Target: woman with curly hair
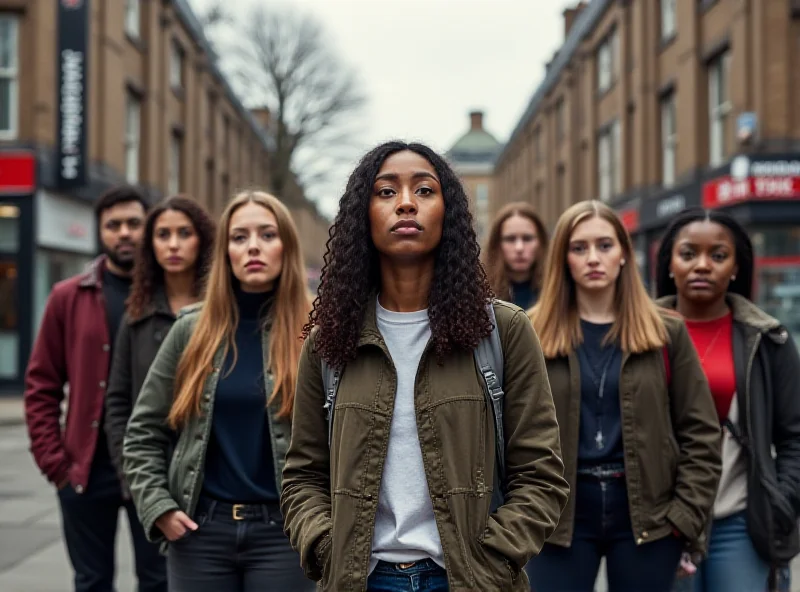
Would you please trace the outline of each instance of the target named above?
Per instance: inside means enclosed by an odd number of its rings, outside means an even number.
[[[125,430],[135,402],[148,371],[162,342],[181,308],[196,302],[200,299],[210,261],[216,225],[205,209],[192,198],[180,195],[164,199],[151,210],[145,222],[145,234],[137,255],[131,291],[126,303],[127,309],[116,338],[106,398],[106,417],[105,426],[113,463],[122,478],[122,449]]]
[[[533,207],[525,202],[513,202],[503,207],[497,214],[491,226],[486,246],[485,263],[491,287],[498,298],[512,302],[526,310],[532,307],[537,301],[542,281],[542,272],[547,253],[548,243],[547,231],[541,219]]]
[[[287,532],[308,577],[321,582],[322,590],[479,590],[520,591],[529,589],[523,568],[555,528],[569,491],[563,476],[557,425],[541,349],[524,311],[507,303],[496,302],[479,261],[479,250],[464,189],[443,158],[424,145],[390,141],[366,154],[350,177],[331,231],[318,297],[305,332],[307,339],[300,358],[292,436],[284,470],[281,502]],[[502,449],[495,450],[495,415],[472,351],[493,336],[503,355],[504,415],[499,416]],[[325,392],[327,368],[335,369],[333,385]],[[494,485],[502,465],[505,478]]]

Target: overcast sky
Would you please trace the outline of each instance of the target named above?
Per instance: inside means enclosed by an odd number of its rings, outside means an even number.
[[[368,99],[360,136],[365,152],[380,141],[393,138],[423,141],[443,153],[468,129],[468,111],[479,108],[485,112],[485,127],[502,142],[508,138],[543,76],[545,64],[563,41],[563,9],[577,2],[569,0],[284,0],[289,4],[310,12],[320,19],[341,59],[357,71]],[[322,212],[333,216],[348,174],[354,166],[352,161],[316,197]],[[251,0],[230,0],[226,5],[238,16],[245,16]],[[206,7],[212,0],[191,0],[195,7]]]

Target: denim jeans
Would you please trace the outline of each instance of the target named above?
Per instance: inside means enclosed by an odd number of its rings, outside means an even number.
[[[292,549],[283,531],[283,520],[277,504],[262,505],[261,516],[244,520],[234,520],[232,505],[201,498],[194,516],[199,528],[169,545],[168,558],[169,592],[256,592],[287,591],[296,592],[313,591],[316,585],[304,576],[299,557]]]
[[[624,477],[606,478],[579,475],[576,487],[575,521],[572,543],[569,548],[546,544],[540,554],[529,562],[526,568],[531,584],[531,589],[537,592],[593,592],[601,560],[605,556],[608,578],[608,590],[615,592],[668,592],[672,585],[684,543],[677,537],[671,536],[640,545],[636,544],[630,519],[626,481]]]
[[[395,564],[379,562],[368,579],[367,592],[445,592],[449,590],[446,571],[430,559],[417,562],[411,567],[404,569]]]
[[[753,592],[766,590],[769,573],[769,565],[756,553],[747,530],[746,513],[745,511],[714,521],[709,542],[708,555],[698,568],[697,572],[693,577],[693,592]]]
[[[157,546],[148,542],[132,502],[123,498],[118,476],[111,465],[98,462],[92,469],[85,493],[79,495],[69,484],[58,492],[64,539],[74,572],[74,592],[110,592],[114,591],[116,538],[120,509],[124,508],[127,515],[135,558],[135,568],[139,592],[167,592],[166,559],[160,554]]]

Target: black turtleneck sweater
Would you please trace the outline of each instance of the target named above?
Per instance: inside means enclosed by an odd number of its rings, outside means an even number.
[[[240,319],[235,335],[237,358],[234,366],[233,351],[229,350],[216,390],[210,438],[207,452],[203,488],[205,494],[215,499],[233,503],[253,503],[276,502],[279,498],[274,472],[274,466],[266,405],[267,396],[264,381],[264,354],[262,346],[262,322],[272,295],[243,293],[237,286],[235,290]]]

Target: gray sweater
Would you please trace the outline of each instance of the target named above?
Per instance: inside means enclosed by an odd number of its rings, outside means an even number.
[[[377,304],[377,324],[387,346],[397,373],[397,386],[388,447],[382,478],[373,539],[370,572],[380,560],[392,563],[406,563],[430,558],[444,568],[443,551],[435,520],[424,468],[416,421],[414,393],[415,380],[421,357],[431,335],[427,310],[405,313],[387,311]]]

